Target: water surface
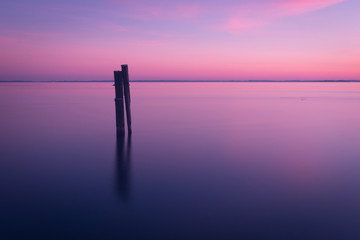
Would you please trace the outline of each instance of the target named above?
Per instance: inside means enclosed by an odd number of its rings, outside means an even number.
[[[133,130],[132,137],[117,138],[115,132],[114,88],[111,83],[0,83],[0,192],[0,239],[7,239],[360,239],[360,197],[360,83],[131,83]]]

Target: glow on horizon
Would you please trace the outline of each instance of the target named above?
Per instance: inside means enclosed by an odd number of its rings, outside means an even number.
[[[356,0],[226,0],[219,1],[195,0],[170,1],[158,0],[149,1],[141,0],[124,1],[120,0],[75,0],[51,1],[39,0],[15,1],[6,0],[1,2],[0,15],[0,80],[112,80],[112,71],[119,68],[120,64],[126,63],[130,65],[131,78],[135,80],[339,80],[360,80],[360,17],[357,10],[360,6],[360,2]]]

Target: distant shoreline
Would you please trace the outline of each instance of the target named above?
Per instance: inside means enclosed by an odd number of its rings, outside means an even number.
[[[132,80],[129,82],[156,83],[208,83],[215,82],[213,83],[228,82],[235,82],[252,83],[257,82],[261,83],[272,82],[294,82],[299,83],[320,82],[333,83],[350,82],[360,82],[360,80],[306,80],[308,81],[300,80]],[[112,80],[104,80],[82,81],[59,81],[61,80],[53,81],[30,81],[28,80],[24,81],[20,80],[16,80],[14,81],[0,81],[0,83],[32,83],[30,82],[37,83],[49,83],[53,82],[84,83],[98,83],[115,82]]]

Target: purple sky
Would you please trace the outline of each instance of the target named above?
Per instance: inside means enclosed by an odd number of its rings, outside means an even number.
[[[37,0],[17,1],[1,0],[0,7],[0,80],[112,80],[112,70],[118,69],[120,64],[128,63],[132,79],[153,80],[207,80],[227,80],[270,79],[275,80],[360,79],[360,0],[221,0],[217,1],[205,0],[182,1],[140,0],[122,1],[116,0],[88,1],[71,0],[53,1]]]

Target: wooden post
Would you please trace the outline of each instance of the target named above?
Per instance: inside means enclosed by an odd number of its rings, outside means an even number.
[[[124,89],[125,104],[126,110],[127,124],[128,128],[128,132],[130,135],[132,131],[131,126],[131,119],[130,100],[130,91],[129,80],[128,65],[121,65],[123,79]]]
[[[115,91],[115,101],[116,119],[116,123],[117,133],[120,134],[124,134],[125,132],[124,114],[124,110],[123,91],[123,76],[121,72],[122,71],[114,71]]]

